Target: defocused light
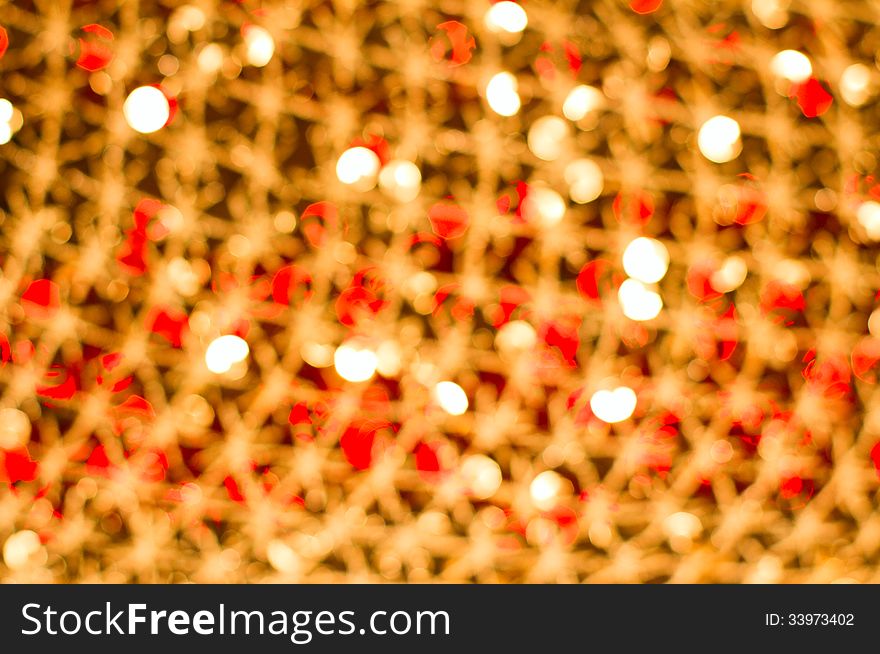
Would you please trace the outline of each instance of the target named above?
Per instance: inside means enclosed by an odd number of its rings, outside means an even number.
[[[456,416],[464,414],[467,410],[469,402],[466,394],[462,388],[454,382],[446,381],[437,383],[434,389],[434,397],[441,408],[448,413]]]
[[[800,83],[809,79],[812,74],[812,66],[808,57],[799,51],[793,50],[783,50],[776,54],[771,61],[771,69],[774,74],[779,77],[795,83]]]
[[[625,317],[635,321],[646,321],[654,318],[661,312],[663,305],[662,299],[658,293],[647,288],[641,281],[629,278],[622,283],[618,291],[618,299]]]
[[[752,0],[752,11],[761,23],[766,27],[772,29],[778,29],[785,26],[788,20],[788,12],[789,0]]]
[[[486,96],[488,104],[493,111],[503,116],[513,116],[520,110],[521,102],[517,90],[518,86],[516,78],[510,72],[502,72],[493,76],[487,85],[486,90]]]
[[[337,162],[336,169],[337,178],[343,183],[349,185],[356,185],[366,190],[374,185],[376,176],[379,170],[381,163],[375,152],[362,146],[355,146],[344,151]]]
[[[848,66],[842,73],[839,85],[841,96],[845,102],[851,106],[856,107],[863,105],[872,95],[871,84],[872,73],[868,67],[861,63]]]
[[[296,573],[300,568],[300,560],[298,555],[292,548],[282,541],[277,539],[272,539],[267,545],[266,551],[267,559],[271,566],[280,572],[290,574]]]
[[[698,134],[698,145],[701,152],[707,159],[716,163],[723,163],[732,160],[738,156],[741,150],[740,134],[741,134],[739,125],[734,119],[720,115],[709,119],[701,127]]]
[[[624,270],[629,276],[647,284],[655,283],[661,280],[667,272],[669,261],[669,255],[665,246],[655,239],[644,237],[639,237],[630,242],[625,249],[622,258]]]
[[[590,399],[590,408],[594,415],[604,422],[612,424],[623,421],[630,417],[634,411],[637,403],[637,396],[633,390],[625,386],[621,386],[611,390],[600,390],[595,392]]]
[[[565,201],[559,193],[552,189],[541,185],[533,185],[530,190],[524,202],[523,212],[528,220],[537,222],[546,227],[550,227],[559,223],[565,215],[567,207]]]
[[[31,425],[30,420],[24,412],[14,408],[4,408],[0,410],[0,450],[13,450],[24,446],[29,442],[31,431]]]
[[[502,480],[502,474],[499,466],[493,459],[481,454],[467,456],[461,465],[460,472],[463,483],[471,495],[477,499],[486,499],[492,496],[500,487]]]
[[[536,507],[543,510],[550,510],[556,503],[563,486],[563,479],[559,474],[551,470],[547,470],[537,475],[532,481],[529,488],[531,498]]]
[[[0,123],[7,123],[11,122],[13,115],[14,108],[11,102],[4,98],[0,98]]]
[[[601,106],[604,100],[602,92],[592,86],[584,85],[577,85],[570,91],[563,104],[563,115],[571,121],[578,121],[588,114]]]
[[[857,220],[865,229],[869,237],[874,240],[880,240],[880,203],[873,201],[865,201],[857,208]]]
[[[214,43],[210,43],[200,50],[197,57],[197,64],[200,71],[207,74],[213,74],[220,70],[223,64],[224,53],[220,45]]]
[[[32,555],[38,552],[41,547],[39,536],[34,531],[28,530],[23,530],[14,533],[8,537],[3,546],[3,558],[7,567],[13,570],[21,569],[25,567]]]
[[[540,159],[547,161],[553,161],[561,155],[564,144],[569,128],[563,119],[555,116],[544,116],[535,120],[528,132],[527,143],[530,150]]]
[[[485,23],[488,29],[493,32],[497,32],[502,31],[510,33],[520,33],[525,29],[528,23],[528,18],[526,12],[519,4],[507,0],[503,0],[492,5],[485,14]]]
[[[123,113],[127,123],[133,129],[141,133],[152,133],[162,128],[168,121],[170,114],[170,106],[164,93],[158,88],[151,86],[143,86],[133,90],[123,104]]]
[[[351,382],[362,382],[368,380],[375,374],[378,364],[378,358],[376,353],[370,349],[355,342],[350,342],[339,345],[334,354],[334,365],[337,373],[344,379]]]
[[[746,262],[740,257],[734,255],[727,258],[719,269],[713,273],[710,279],[710,283],[715,290],[724,293],[731,292],[740,286],[744,281],[748,272],[748,268]]]
[[[691,513],[685,512],[677,512],[668,516],[664,522],[664,529],[669,537],[680,537],[692,539],[699,535],[702,530],[702,526],[699,518]]]
[[[377,370],[383,377],[395,377],[401,370],[402,357],[400,348],[396,342],[392,341],[386,341],[381,343],[376,352],[377,358]]]
[[[574,160],[566,166],[564,173],[565,180],[569,185],[569,194],[572,200],[579,204],[585,204],[598,198],[603,191],[604,183],[604,176],[601,169],[594,161],[586,158]]]
[[[249,347],[246,341],[235,335],[223,335],[213,340],[205,351],[205,360],[207,368],[216,375],[228,372],[235,364],[244,360],[248,356]]]
[[[243,31],[244,39],[246,48],[247,60],[249,64],[258,67],[262,67],[268,64],[274,54],[275,46],[274,40],[270,33],[264,28],[256,25],[248,25]]]
[[[525,321],[519,320],[514,320],[505,324],[499,329],[495,339],[497,345],[500,350],[510,352],[528,350],[534,347],[537,341],[537,335],[533,326]]]
[[[421,183],[421,174],[419,168],[413,163],[406,160],[393,160],[383,167],[379,176],[379,186],[400,202],[408,202],[418,197]]]

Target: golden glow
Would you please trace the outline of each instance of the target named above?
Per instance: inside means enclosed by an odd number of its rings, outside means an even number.
[[[440,381],[434,388],[434,396],[439,406],[448,413],[455,416],[462,415],[467,411],[469,403],[467,396],[463,389],[456,383],[448,381]]]
[[[669,263],[669,254],[664,244],[655,239],[644,237],[639,237],[630,242],[625,249],[622,258],[624,270],[629,276],[646,284],[651,284],[660,281],[666,274]]]
[[[460,474],[463,484],[471,496],[477,499],[487,499],[496,493],[502,482],[502,473],[500,467],[493,459],[481,454],[474,454],[465,458],[460,467]]]
[[[18,570],[26,567],[30,561],[31,557],[42,549],[39,537],[34,531],[28,530],[23,530],[14,533],[7,538],[3,547],[3,560],[7,567],[12,570]]]
[[[788,21],[788,7],[791,0],[751,0],[752,11],[761,23],[766,27],[772,29],[779,29],[785,26]]]
[[[871,200],[863,202],[857,209],[857,219],[872,240],[880,240],[880,203]]]
[[[224,335],[212,340],[205,352],[205,362],[208,369],[215,374],[222,374],[227,372],[236,364],[245,360],[249,353],[249,347],[246,341],[235,335]]]
[[[631,388],[624,386],[620,386],[612,390],[597,390],[590,399],[590,408],[594,415],[601,420],[611,424],[621,422],[629,418],[635,410],[637,402],[637,396]]]
[[[566,98],[563,105],[563,115],[571,121],[577,121],[582,119],[589,113],[601,107],[604,101],[604,96],[601,91],[592,86],[584,85],[577,85],[569,93]]]
[[[532,500],[536,507],[542,510],[549,510],[557,503],[557,499],[564,486],[563,478],[557,473],[551,470],[547,470],[537,475],[532,481],[529,487],[529,492]]]
[[[569,185],[569,194],[572,200],[580,205],[591,202],[600,196],[604,187],[604,176],[600,167],[590,159],[583,158],[574,160],[566,166],[564,173],[565,180]]]
[[[713,273],[710,279],[710,283],[715,290],[724,293],[733,291],[741,285],[745,280],[748,273],[748,268],[746,262],[739,256],[734,255],[727,258],[719,269]]]
[[[622,283],[618,291],[618,299],[623,312],[626,317],[635,321],[647,321],[656,317],[662,309],[663,305],[662,299],[658,293],[650,289],[640,281],[630,278]]]
[[[525,321],[519,320],[515,320],[507,323],[500,328],[495,338],[496,343],[500,350],[508,352],[529,350],[533,348],[537,341],[537,335],[533,326]]]
[[[795,83],[800,83],[809,79],[812,74],[812,65],[808,57],[799,51],[793,50],[783,50],[776,54],[771,61],[771,70],[776,76]]]
[[[534,121],[528,133],[527,142],[529,148],[540,160],[551,161],[558,159],[562,152],[570,128],[563,119],[555,116],[544,116]]]
[[[354,341],[350,341],[339,346],[334,353],[334,365],[337,373],[344,379],[351,382],[361,382],[366,381],[373,377],[378,367],[378,356],[374,351]]]
[[[31,425],[30,420],[24,412],[14,408],[4,408],[0,410],[0,450],[11,450],[25,446],[30,439],[31,429]]]
[[[377,154],[369,149],[361,146],[357,146],[345,150],[337,161],[336,174],[339,181],[345,184],[354,186],[359,190],[367,190],[373,187],[381,164]]]
[[[268,64],[274,55],[275,47],[275,43],[273,37],[265,28],[255,25],[248,25],[243,34],[246,49],[247,61],[250,65],[257,67],[262,67]]]
[[[413,200],[419,195],[421,183],[421,174],[419,168],[412,162],[405,160],[392,160],[383,167],[379,175],[379,184],[381,188],[400,202],[408,202]]]
[[[741,131],[738,122],[726,116],[720,115],[709,119],[701,126],[698,135],[698,145],[702,155],[714,163],[722,163],[733,160],[740,154],[742,146],[740,140]]]
[[[267,545],[266,551],[267,559],[271,566],[280,572],[288,574],[293,574],[299,571],[301,566],[298,554],[288,545],[282,541],[277,539],[272,539]]]
[[[496,113],[503,116],[514,116],[519,110],[521,105],[521,101],[517,91],[519,86],[516,79],[510,72],[500,72],[492,77],[486,88],[486,95],[487,101],[491,109]]]
[[[565,201],[559,193],[548,187],[541,185],[535,185],[530,188],[529,193],[525,198],[523,211],[527,219],[537,222],[546,227],[550,227],[557,224],[564,218],[567,207]]]
[[[123,106],[123,113],[126,121],[132,129],[141,133],[150,133],[160,130],[167,122],[170,115],[170,108],[167,98],[161,90],[152,86],[142,86],[132,91],[127,98]]]
[[[872,70],[863,64],[854,64],[847,67],[841,75],[839,88],[842,99],[851,106],[856,107],[863,105],[872,95]]]
[[[507,32],[513,34],[521,33],[526,27],[528,23],[528,17],[525,11],[518,3],[505,0],[492,5],[487,11],[484,18],[487,28],[493,32]]]

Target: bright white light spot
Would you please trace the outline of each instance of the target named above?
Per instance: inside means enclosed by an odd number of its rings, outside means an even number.
[[[579,204],[585,204],[598,198],[602,193],[604,186],[604,176],[601,169],[594,161],[585,158],[572,161],[566,168],[564,172],[564,177],[569,186],[569,194],[572,200]]]
[[[730,292],[736,289],[744,282],[748,272],[748,268],[746,262],[740,257],[734,255],[727,258],[719,269],[713,273],[710,279],[710,283],[714,289],[722,293]]]
[[[26,566],[31,556],[38,552],[41,547],[39,536],[34,531],[28,530],[22,530],[10,535],[5,542],[3,548],[3,558],[7,567],[13,570],[23,569]]]
[[[209,43],[198,53],[197,60],[197,65],[202,72],[208,74],[214,74],[222,67],[224,55],[223,50],[220,45],[213,43]]]
[[[569,129],[568,124],[562,119],[556,116],[544,116],[534,121],[528,133],[527,141],[529,149],[539,158],[546,161],[553,161],[561,155]]]
[[[812,66],[808,57],[799,51],[793,50],[783,50],[776,54],[771,61],[771,69],[774,75],[795,83],[800,83],[809,79],[812,73]]]
[[[170,114],[170,108],[167,98],[161,90],[152,86],[142,86],[132,91],[124,103],[123,108],[124,117],[131,128],[141,133],[152,133],[162,128],[168,121]]]
[[[180,22],[181,27],[189,31],[196,31],[200,29],[204,26],[206,18],[204,12],[198,7],[191,5],[186,5],[181,7],[175,12],[175,16]]]
[[[355,342],[350,342],[339,345],[334,354],[334,365],[337,373],[344,379],[351,382],[362,382],[368,380],[375,374],[378,364],[378,355],[370,349]]]
[[[468,399],[466,394],[462,388],[454,382],[446,381],[437,383],[434,389],[434,397],[441,408],[449,414],[458,416],[463,414],[467,411],[468,405]]]
[[[379,171],[381,163],[375,152],[362,146],[355,146],[344,151],[337,162],[336,169],[337,178],[344,184],[357,186],[363,190],[367,190],[375,185],[375,178]]]
[[[379,175],[379,183],[380,187],[400,202],[409,202],[419,196],[421,181],[421,174],[419,168],[412,162],[405,160],[393,160],[383,167]]]
[[[274,39],[266,29],[256,25],[250,25],[245,29],[243,34],[246,48],[247,60],[249,64],[258,67],[262,67],[269,63],[274,53],[275,47]]]
[[[841,75],[840,84],[840,92],[844,101],[851,106],[855,107],[863,105],[872,95],[871,81],[872,75],[871,70],[863,64],[854,64],[847,67]]]
[[[581,119],[591,112],[599,108],[603,104],[604,98],[603,93],[594,87],[586,85],[577,85],[570,91],[563,104],[563,115],[571,121],[577,121]]]
[[[622,283],[618,291],[618,299],[625,317],[635,321],[647,321],[656,317],[662,309],[663,305],[662,299],[659,294],[648,288],[640,281],[629,278]]]
[[[525,11],[520,5],[515,2],[504,0],[491,6],[485,15],[485,23],[488,29],[493,32],[498,32],[503,31],[513,34],[522,32],[526,27],[528,23],[528,17]]]
[[[669,515],[664,521],[664,528],[668,537],[673,538],[677,537],[682,538],[692,539],[698,536],[702,530],[702,525],[698,517],[691,513],[685,512],[679,512]]]
[[[470,495],[478,499],[485,499],[491,497],[500,487],[502,480],[502,473],[498,464],[492,459],[484,455],[477,454],[468,456],[463,462],[460,469],[462,480]]]
[[[790,3],[789,0],[752,0],[752,11],[761,23],[766,27],[772,29],[778,29],[785,26],[788,20],[788,13],[787,9]]]
[[[30,420],[26,414],[18,409],[7,407],[0,410],[0,449],[10,450],[22,447],[29,441],[31,430],[31,425]]]
[[[733,119],[722,115],[708,119],[701,127],[698,134],[698,145],[701,152],[707,159],[716,163],[722,163],[733,160],[741,153],[740,130],[739,124]]]
[[[551,470],[547,470],[537,475],[532,481],[529,488],[531,498],[537,508],[544,510],[549,510],[555,505],[558,497],[563,487],[563,479],[559,474]]]
[[[565,215],[567,207],[565,201],[559,193],[548,187],[539,185],[535,185],[530,188],[525,200],[523,210],[527,220],[538,222],[545,227],[550,227],[559,223]]]
[[[869,237],[874,240],[880,240],[880,203],[873,201],[866,201],[861,204],[857,211],[857,220],[865,229]]]
[[[660,241],[645,237],[639,237],[630,242],[625,249],[622,258],[624,270],[629,276],[647,284],[655,283],[661,280],[668,270],[669,256],[667,249]]]
[[[635,410],[637,399],[635,392],[628,387],[621,386],[611,390],[600,390],[595,392],[590,400],[590,408],[594,415],[604,422],[613,424],[623,421],[630,417]]]
[[[7,123],[11,122],[13,115],[14,108],[11,102],[4,98],[0,98],[0,123]]]
[[[486,97],[489,105],[492,110],[502,116],[513,116],[519,111],[521,104],[519,96],[517,92],[518,84],[516,79],[510,72],[501,72],[492,77],[486,88]]]
[[[0,122],[0,145],[6,144],[11,140],[13,133],[11,127],[8,123]]]
[[[249,347],[246,341],[235,335],[223,335],[213,340],[205,351],[205,360],[207,368],[216,375],[228,372],[235,364],[244,360],[248,356]]]
[[[499,349],[503,351],[523,351],[532,349],[537,341],[537,335],[533,326],[527,322],[520,320],[514,320],[507,323],[500,328],[495,338],[496,343]]]
[[[289,546],[282,541],[277,539],[273,539],[268,543],[266,551],[267,559],[271,566],[280,572],[290,574],[296,573],[300,568],[300,559],[296,552]]]

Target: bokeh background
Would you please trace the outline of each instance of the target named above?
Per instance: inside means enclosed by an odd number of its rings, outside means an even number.
[[[9,582],[877,582],[880,413],[877,400],[880,185],[877,180],[878,3],[866,0],[423,1],[131,2],[0,1],[0,579]]]

